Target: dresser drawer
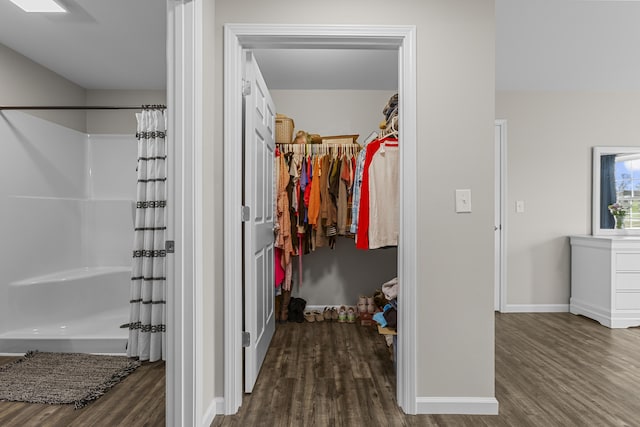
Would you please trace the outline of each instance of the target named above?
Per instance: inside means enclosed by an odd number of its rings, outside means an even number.
[[[616,271],[640,271],[640,253],[616,253]]]
[[[640,310],[640,292],[616,292],[616,309],[622,310],[626,309],[631,310]]]
[[[636,290],[640,291],[640,272],[617,272],[615,278],[616,286],[616,290]]]

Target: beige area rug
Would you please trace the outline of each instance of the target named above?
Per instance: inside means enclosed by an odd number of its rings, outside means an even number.
[[[122,356],[108,356],[72,353],[29,352],[24,357],[5,365],[0,366],[0,401],[9,401],[54,404],[74,404],[76,409],[80,408],[103,395],[112,387],[140,366],[139,361]]]

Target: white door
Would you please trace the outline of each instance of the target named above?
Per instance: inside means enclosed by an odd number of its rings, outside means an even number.
[[[274,303],[274,183],[275,127],[275,107],[252,53],[247,52],[245,59],[244,78],[245,82],[244,91],[244,203],[245,207],[244,238],[244,311],[245,332],[249,332],[249,343],[245,350],[244,359],[245,393],[252,391],[275,330]]]

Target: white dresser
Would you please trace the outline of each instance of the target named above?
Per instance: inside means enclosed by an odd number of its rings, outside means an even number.
[[[623,328],[640,325],[640,236],[571,236],[571,287],[570,312],[591,318],[610,328]]]

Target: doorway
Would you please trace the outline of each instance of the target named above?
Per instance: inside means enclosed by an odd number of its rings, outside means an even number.
[[[242,402],[242,266],[241,177],[242,147],[236,142],[242,140],[242,61],[243,49],[334,48],[398,49],[398,76],[399,109],[403,117],[400,130],[401,141],[400,170],[400,234],[398,252],[398,278],[403,287],[399,296],[397,388],[397,402],[407,415],[416,413],[416,354],[415,347],[416,325],[415,317],[416,271],[417,266],[416,253],[417,239],[414,231],[417,223],[416,213],[407,202],[416,199],[416,94],[415,26],[314,26],[226,24],[224,31],[224,85],[225,89],[224,108],[224,161],[226,166],[224,174],[224,274],[225,382],[224,395],[226,415],[236,413]]]

